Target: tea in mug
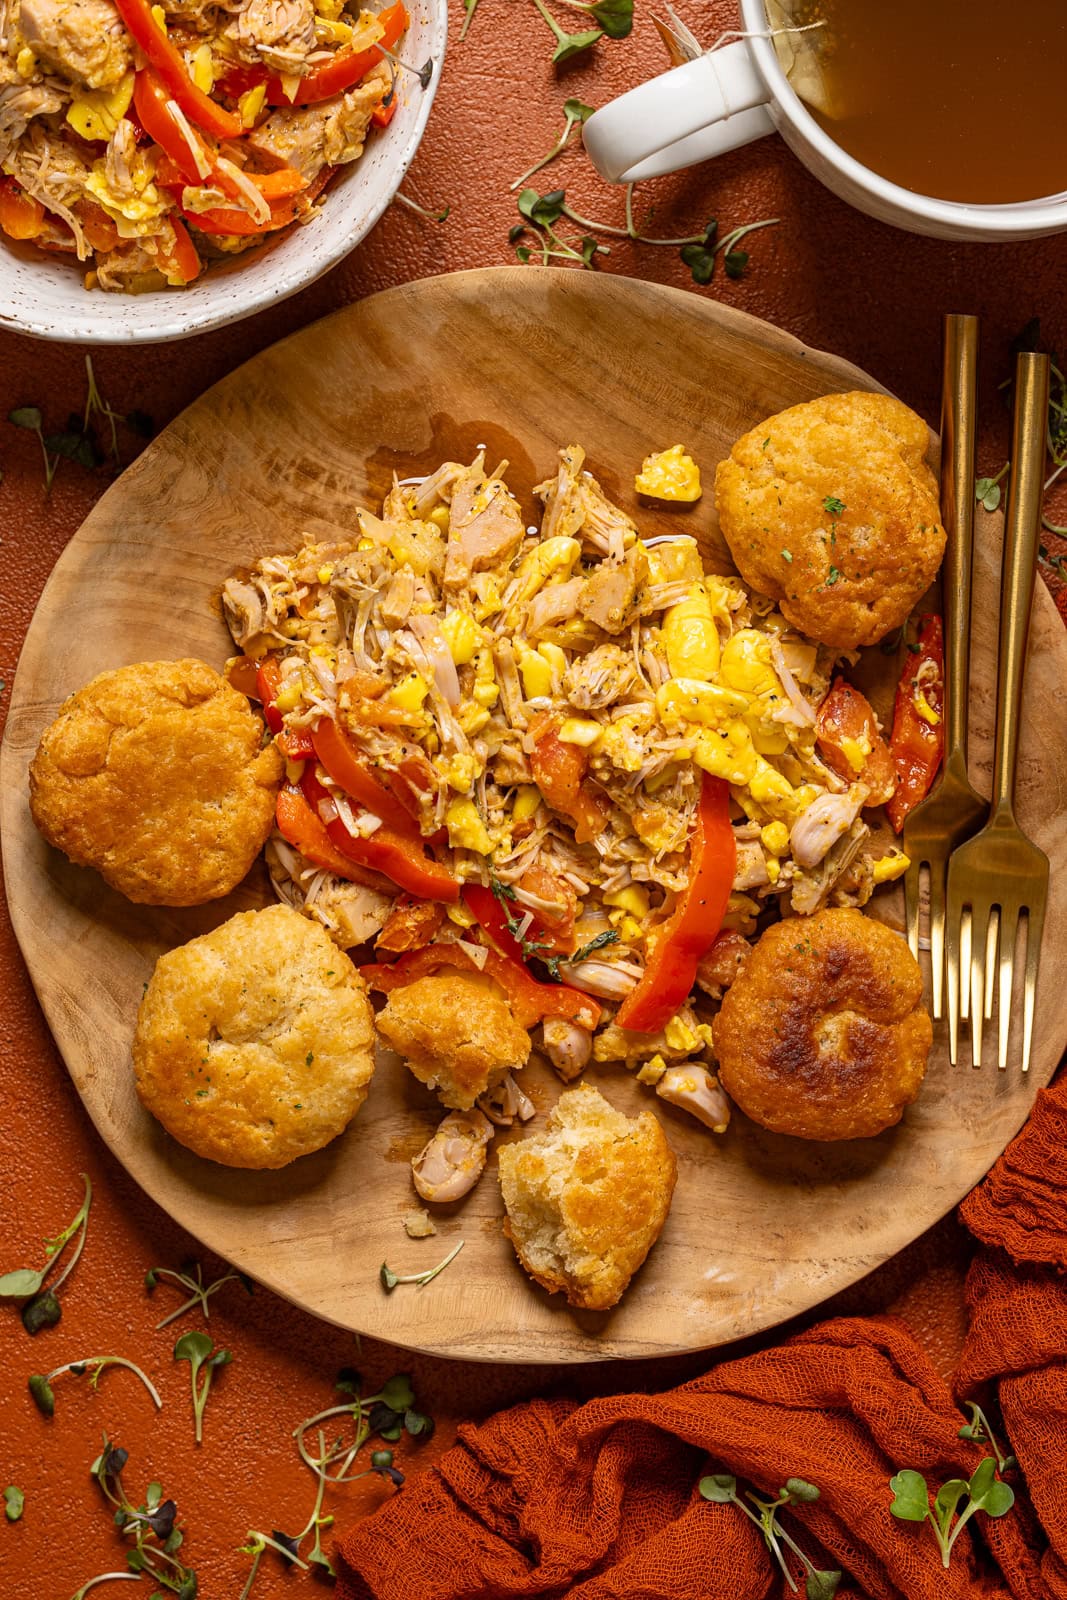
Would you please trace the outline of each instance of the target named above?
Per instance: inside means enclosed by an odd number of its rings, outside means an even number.
[[[853,0],[768,0],[767,9],[779,57],[796,92],[835,143],[877,174],[915,192],[947,200],[987,204],[1016,202],[1057,195],[1067,190],[1067,151],[1059,134],[1058,109],[1067,79],[1067,0]]]

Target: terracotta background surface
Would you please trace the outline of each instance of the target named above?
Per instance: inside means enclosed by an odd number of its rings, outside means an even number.
[[[40,1261],[40,1238],[62,1227],[78,1206],[83,1170],[97,1188],[85,1255],[63,1291],[64,1320],[31,1343],[13,1310],[0,1308],[0,1414],[4,1419],[0,1482],[21,1485],[27,1506],[20,1524],[0,1524],[0,1561],[5,1593],[65,1597],[93,1574],[122,1566],[122,1549],[87,1474],[103,1428],[130,1450],[127,1485],[135,1499],[153,1477],[177,1498],[187,1532],[184,1555],[198,1570],[205,1600],[239,1595],[249,1559],[235,1552],[250,1527],[297,1531],[310,1512],[314,1485],[291,1448],[294,1423],[332,1402],[331,1382],[338,1366],[356,1361],[373,1385],[397,1370],[412,1370],[420,1404],[439,1420],[434,1442],[399,1450],[403,1466],[434,1458],[461,1421],[519,1397],[566,1387],[587,1395],[627,1387],[662,1388],[707,1366],[708,1356],[562,1373],[548,1366],[503,1370],[414,1358],[367,1338],[359,1355],[351,1339],[260,1291],[251,1301],[233,1284],[216,1296],[210,1329],[236,1355],[211,1394],[202,1449],[194,1448],[186,1372],[170,1360],[174,1336],[196,1320],[156,1333],[152,1325],[177,1302],[166,1288],[149,1301],[141,1284],[148,1266],[179,1264],[196,1246],[136,1189],[95,1137],[46,1030],[9,928],[0,929],[0,1238],[0,1270]],[[1008,371],[1010,338],[1035,313],[1051,348],[1067,344],[1067,237],[1016,246],[958,246],[906,236],[857,215],[823,190],[773,137],[701,169],[645,187],[638,200],[656,204],[656,231],[688,233],[715,215],[722,229],[771,215],[781,223],[752,237],[749,274],[738,284],[719,276],[704,290],[860,364],[936,423],[941,316],[952,308],[980,313],[983,333],[980,472],[996,471],[1005,456],[1007,420],[995,388]],[[213,381],[280,336],[345,303],[401,280],[512,260],[506,232],[517,217],[507,183],[554,143],[568,95],[597,105],[666,64],[645,4],[629,41],[600,45],[585,62],[557,74],[549,64],[551,38],[529,0],[482,0],[466,42],[457,43],[462,6],[454,0],[453,36],[436,106],[405,191],[430,207],[451,206],[449,220],[438,226],[394,206],[362,249],[304,294],[246,323],[166,349],[106,348],[93,356],[100,387],[116,411],[144,410],[162,425]],[[0,421],[0,676],[10,683],[25,630],[51,566],[107,479],[65,463],[46,498],[36,439]],[[896,1310],[908,1319],[943,1371],[952,1367],[964,1322],[960,1287],[968,1256],[967,1238],[951,1218],[826,1310]],[[0,418],[17,404],[40,404],[54,429],[84,400],[83,351],[0,334]],[[74,1377],[62,1381],[55,1420],[45,1423],[25,1394],[26,1375],[81,1357],[112,1352],[139,1360],[158,1381],[166,1406],[158,1415],[132,1376],[112,1370],[95,1394]],[[565,183],[570,201],[587,215],[620,222],[624,195],[603,185],[576,151],[537,180],[545,190]],[[615,241],[604,269],[693,287],[675,252]],[[374,1478],[333,1499],[341,1525],[395,1491]],[[734,24],[729,0],[685,9],[704,43]],[[283,1572],[271,1559],[261,1570],[255,1594],[294,1594],[313,1579]]]

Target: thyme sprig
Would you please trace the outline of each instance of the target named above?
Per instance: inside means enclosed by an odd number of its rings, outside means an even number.
[[[250,1296],[255,1292],[251,1278],[233,1268],[205,1285],[200,1262],[195,1260],[183,1264],[179,1269],[153,1267],[146,1273],[144,1281],[147,1292],[152,1295],[161,1280],[173,1283],[186,1292],[187,1298],[154,1326],[158,1331],[178,1319],[197,1306],[205,1319],[210,1320],[210,1298],[231,1281],[240,1283]]]
[[[147,1390],[157,1409],[161,1409],[162,1401],[155,1386],[144,1371],[135,1363],[128,1359],[117,1355],[103,1355],[85,1358],[62,1364],[46,1374],[33,1374],[28,1378],[27,1386],[37,1408],[44,1416],[53,1417],[55,1408],[55,1396],[53,1386],[55,1380],[68,1372],[79,1377],[88,1374],[90,1389],[96,1390],[103,1372],[109,1367],[120,1367],[133,1372]]]
[[[799,1560],[804,1570],[806,1600],[833,1600],[843,1575],[839,1570],[819,1570],[777,1519],[783,1507],[811,1503],[821,1496],[816,1486],[800,1478],[791,1478],[780,1488],[776,1500],[764,1500],[748,1489],[739,1497],[735,1477],[721,1472],[701,1478],[698,1487],[701,1497],[713,1503],[732,1503],[760,1529],[768,1550],[777,1562],[791,1590],[797,1593],[798,1586],[787,1564],[781,1545],[785,1544]]]
[[[44,1266],[39,1269],[20,1268],[0,1275],[0,1301],[21,1303],[21,1317],[27,1332],[34,1335],[43,1328],[56,1325],[61,1319],[61,1308],[56,1292],[70,1275],[84,1248],[92,1199],[92,1186],[87,1174],[82,1174],[84,1194],[81,1206],[68,1226],[55,1236],[44,1240],[47,1256]],[[46,1288],[46,1282],[69,1243],[77,1236],[77,1243],[58,1277]]]

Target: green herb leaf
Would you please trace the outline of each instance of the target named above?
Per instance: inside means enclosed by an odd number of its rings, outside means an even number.
[[[24,1493],[20,1488],[14,1485],[8,1485],[3,1492],[6,1519],[12,1523],[18,1521],[22,1517],[24,1506]]]
[[[1013,1507],[1015,1496],[1011,1487],[996,1477],[996,1464],[992,1457],[985,1457],[979,1464],[972,1476],[968,1487],[972,1503],[991,1517],[998,1518]]]
[[[987,477],[977,479],[975,485],[975,499],[989,513],[995,512],[999,507],[1002,496],[1001,485],[997,480]]]
[[[565,204],[565,190],[559,189],[542,195],[534,188],[526,188],[520,192],[517,202],[520,213],[535,225],[550,228],[563,216]]]
[[[20,1300],[27,1299],[38,1293],[42,1286],[47,1270],[35,1271],[28,1269],[16,1269],[0,1276],[0,1300]]]
[[[28,1380],[28,1389],[39,1411],[45,1416],[50,1418],[54,1415],[55,1405],[54,1393],[46,1377],[39,1374],[32,1374]]]
[[[820,1499],[820,1492],[814,1484],[800,1478],[794,1477],[788,1479],[784,1487],[790,1501],[798,1503],[811,1503]]]
[[[618,930],[610,929],[600,933],[566,959],[571,964],[577,964],[585,960],[594,952],[619,940]]]
[[[394,1411],[402,1413],[413,1405],[415,1397],[410,1378],[407,1374],[401,1373],[390,1378],[383,1386],[381,1393],[382,1401]]]
[[[17,427],[28,430],[40,432],[43,420],[41,410],[33,405],[13,409],[8,415],[8,420]]]
[[[812,1570],[807,1577],[805,1587],[806,1600],[832,1600],[836,1594],[842,1577],[842,1572],[838,1570]]]
[[[935,1496],[934,1505],[934,1513],[943,1530],[947,1531],[961,1499],[968,1494],[969,1487],[966,1480],[952,1479],[942,1485]]]
[[[681,247],[679,254],[681,260],[690,270],[693,281],[699,285],[705,286],[711,282],[714,275],[715,265],[715,254],[702,243],[690,243]]]
[[[573,98],[564,102],[563,110],[567,119],[574,122],[584,123],[593,113],[594,108],[578,100]]]
[[[834,586],[842,575],[840,571],[835,565],[830,565],[825,584],[827,587]]]
[[[588,49],[604,36],[603,31],[599,28],[574,34],[561,34],[551,59],[554,64],[561,65],[574,58]]]
[[[919,1522],[925,1521],[929,1513],[929,1492],[925,1478],[919,1473],[911,1469],[903,1469],[891,1478],[889,1486],[895,1496],[889,1510],[897,1519]]]
[[[588,8],[591,16],[596,20],[607,37],[616,40],[629,36],[633,26],[633,0],[599,0]]]
[[[845,503],[835,496],[827,496],[823,502],[823,507],[825,511],[834,517],[840,516],[846,509]]]
[[[728,1474],[713,1474],[704,1477],[699,1481],[698,1488],[700,1495],[705,1499],[714,1503],[728,1503],[736,1497],[736,1478]]]
[[[384,1261],[379,1270],[379,1277],[383,1288],[386,1292],[390,1292],[397,1286],[400,1281],[399,1276],[389,1268]]]
[[[54,1326],[61,1320],[62,1312],[59,1300],[50,1288],[46,1288],[23,1305],[21,1309],[21,1320],[27,1333],[34,1336],[43,1329]]]
[[[194,1330],[183,1334],[175,1343],[173,1354],[175,1360],[187,1360],[199,1367],[212,1352],[213,1342],[208,1334]]]
[[[749,253],[743,250],[731,249],[724,254],[724,269],[728,278],[735,281],[742,278],[750,258]]]

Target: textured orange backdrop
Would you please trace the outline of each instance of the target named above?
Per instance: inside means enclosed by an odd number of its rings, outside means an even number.
[[[211,1394],[202,1449],[193,1447],[186,1369],[170,1361],[175,1327],[155,1334],[152,1324],[176,1302],[164,1288],[149,1302],[141,1283],[150,1264],[177,1265],[196,1246],[137,1189],[99,1143],[73,1091],[37,1007],[9,928],[0,928],[0,1270],[40,1260],[40,1236],[56,1231],[76,1210],[84,1170],[97,1187],[87,1249],[63,1293],[64,1321],[30,1341],[12,1310],[0,1308],[0,1485],[17,1482],[27,1494],[23,1521],[0,1527],[3,1593],[65,1598],[92,1574],[122,1566],[122,1549],[87,1475],[103,1427],[129,1449],[128,1487],[138,1498],[151,1477],[177,1498],[187,1532],[184,1555],[198,1570],[205,1600],[239,1595],[248,1560],[234,1551],[250,1526],[297,1531],[310,1511],[314,1485],[293,1454],[289,1431],[298,1420],[329,1403],[337,1367],[356,1361],[374,1383],[397,1370],[413,1371],[420,1403],[440,1421],[433,1443],[400,1451],[405,1466],[433,1458],[460,1421],[532,1392],[662,1387],[703,1368],[709,1357],[577,1370],[487,1368],[414,1358],[367,1338],[358,1357],[353,1340],[260,1291],[251,1301],[234,1285],[215,1298],[210,1330],[236,1354]],[[696,290],[674,252],[615,241],[603,270],[657,279],[721,298],[859,363],[936,423],[941,316],[950,308],[978,312],[983,328],[981,471],[996,471],[1005,455],[1006,417],[995,387],[1008,370],[1010,338],[1035,313],[1053,347],[1067,343],[1067,237],[1016,246],[958,246],[910,237],[859,216],[829,196],[774,137],[691,173],[645,186],[659,232],[689,232],[714,215],[722,229],[772,215],[781,223],[751,238],[748,276]],[[442,226],[394,206],[361,250],[304,294],[253,320],[167,349],[107,348],[93,356],[100,387],[117,411],[146,411],[161,425],[208,385],[275,339],[346,302],[406,279],[512,260],[506,234],[516,215],[507,183],[553,144],[569,95],[597,105],[665,65],[645,0],[630,40],[600,46],[582,63],[557,74],[549,65],[551,38],[529,0],[482,0],[466,42],[457,42],[462,9],[455,0],[452,40],[429,130],[404,188],[424,205],[452,207]],[[107,479],[65,463],[46,498],[36,440],[0,421],[0,677],[10,683],[26,626],[53,563]],[[907,1317],[943,1371],[952,1366],[963,1323],[960,1284],[968,1253],[963,1231],[950,1218],[832,1307],[864,1312],[893,1307]],[[0,334],[0,417],[19,404],[39,404],[53,429],[84,401],[83,351]],[[110,1351],[140,1360],[159,1382],[166,1407],[157,1415],[132,1376],[113,1370],[94,1395],[77,1379],[65,1379],[52,1423],[38,1416],[25,1391],[26,1375],[80,1357]],[[566,183],[569,198],[585,215],[620,222],[623,196],[602,184],[576,151],[537,180],[546,189]],[[682,10],[705,43],[734,23],[732,4],[706,2]],[[394,1491],[374,1478],[333,1501],[342,1524]],[[294,1596],[314,1580],[282,1572],[272,1559],[262,1567],[255,1594]]]

